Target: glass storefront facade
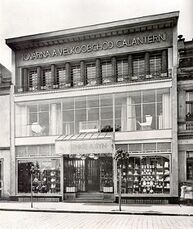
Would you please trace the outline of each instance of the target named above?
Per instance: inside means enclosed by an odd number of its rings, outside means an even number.
[[[87,96],[68,98],[46,102],[16,103],[16,137],[33,136],[38,136],[45,135],[43,136],[66,134],[76,134],[85,129],[94,129],[100,132],[125,131],[155,130],[171,128],[171,123],[170,89],[151,90],[130,92],[126,93],[109,94],[93,96]]]
[[[122,193],[135,194],[170,194],[170,155],[144,155],[138,156],[131,155],[128,161],[127,160],[123,166],[122,179]]]
[[[34,193],[55,194],[60,193],[61,189],[60,188],[60,160],[51,158],[53,159],[48,158],[40,159],[41,158],[36,159],[32,159],[18,160],[18,193],[30,193],[31,191],[31,175],[30,170],[33,165],[35,169],[33,176],[32,183],[32,189]]]
[[[62,189],[64,193],[81,192],[104,192],[113,193],[116,186],[117,186],[119,192],[119,178],[115,179],[114,175],[119,173],[115,171],[116,168],[113,162],[113,154],[93,154],[91,151],[90,154],[78,154],[71,154],[63,155],[61,159],[52,157],[55,153],[54,145],[41,145],[39,146],[22,146],[16,148],[18,179],[18,194],[29,194],[31,190],[30,175],[30,170],[33,165],[35,167],[35,171],[33,175],[33,191],[37,194],[57,194],[62,195]],[[129,195],[170,195],[171,163],[171,142],[157,142],[155,143],[145,143],[127,144],[123,145],[117,144],[116,149],[121,148],[129,152],[129,159],[125,161],[122,167],[122,184],[121,188],[122,194]]]
[[[83,158],[76,158],[76,156],[65,156],[64,159],[64,192],[68,192],[70,189],[70,187],[74,187],[77,192],[92,192],[90,191],[97,192],[103,192],[105,187],[109,187],[113,188],[114,183],[113,178],[113,160],[112,155],[104,155],[102,156],[98,155],[92,158],[88,155]]]

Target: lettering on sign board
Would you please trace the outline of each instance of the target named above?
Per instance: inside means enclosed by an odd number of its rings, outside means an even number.
[[[79,153],[81,154],[98,153],[96,154],[105,153],[112,153],[112,140],[95,140],[89,141],[91,140],[87,140],[85,141],[60,141],[56,143],[56,152],[60,153],[61,154],[75,154]]]
[[[115,41],[109,40],[99,43],[101,42],[85,44],[72,46],[66,46],[59,48],[49,50],[37,51],[25,53],[23,55],[23,60],[25,61],[53,57],[70,55],[75,54],[88,53],[111,49],[116,48],[120,48],[136,46],[147,44],[159,43],[163,41],[166,41],[167,38],[166,33],[160,33],[156,35],[138,36],[125,39],[120,39]]]

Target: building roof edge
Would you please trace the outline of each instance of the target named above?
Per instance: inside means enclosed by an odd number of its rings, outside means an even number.
[[[23,36],[12,38],[8,38],[6,39],[6,43],[10,48],[14,49],[14,45],[24,42],[39,42],[37,41],[47,38],[45,39],[50,39],[63,36],[68,36],[79,33],[79,34],[83,33],[81,34],[92,32],[98,32],[111,28],[117,28],[121,26],[133,26],[138,24],[142,24],[152,22],[162,22],[162,21],[167,19],[174,20],[178,19],[179,15],[179,11],[172,11],[174,12],[163,13],[161,14],[151,15],[139,17],[129,19],[125,19],[111,22],[107,22],[98,24],[84,26],[55,31],[40,33],[31,35]]]

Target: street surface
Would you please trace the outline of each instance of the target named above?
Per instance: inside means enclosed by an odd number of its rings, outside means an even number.
[[[33,212],[28,212],[6,211],[0,211],[0,229],[64,229],[127,229],[174,229],[193,229],[193,217],[189,216],[152,216],[134,215],[100,214],[93,214],[71,213],[55,213]]]

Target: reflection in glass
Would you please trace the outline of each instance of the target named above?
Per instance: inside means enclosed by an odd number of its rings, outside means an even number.
[[[123,180],[121,189],[122,193],[137,194],[169,194],[170,192],[170,164],[169,157],[170,156],[166,155],[164,157],[160,156],[142,156],[138,157],[132,156],[126,161],[124,163],[123,167],[122,180]],[[151,148],[153,148],[152,144]],[[119,188],[119,183],[118,186]]]
[[[34,166],[35,170],[34,174],[33,175],[33,179],[32,188],[34,193],[59,193],[60,191],[60,163],[59,159],[37,159],[39,160],[30,159],[32,160],[18,161],[18,192],[21,193],[30,193],[31,189],[31,177],[30,172],[31,166]]]

